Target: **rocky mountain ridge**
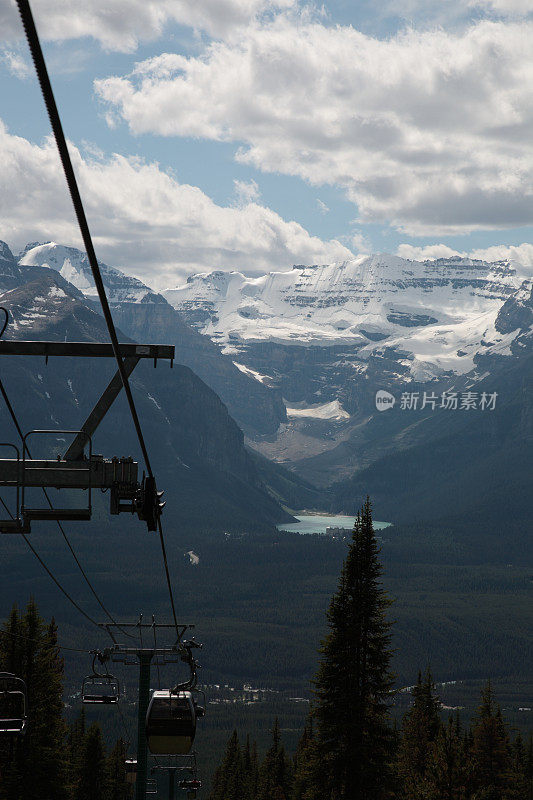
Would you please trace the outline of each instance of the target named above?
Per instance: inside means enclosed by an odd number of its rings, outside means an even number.
[[[125,333],[133,338],[145,338],[176,345],[176,361],[189,367],[219,395],[241,427],[250,435],[275,433],[281,421],[286,420],[285,409],[278,391],[256,381],[251,375],[244,373],[235,366],[231,358],[222,355],[218,346],[192,328],[162,297],[140,281],[100,262],[103,280],[111,307],[118,324]],[[53,270],[74,290],[99,313],[100,308],[86,254],[75,248],[53,243],[29,243],[18,257],[14,257],[6,243],[0,241],[0,289],[9,289],[19,284],[23,276],[33,275],[40,270]]]
[[[170,529],[194,525],[199,529],[265,529],[279,521],[292,519],[266,489],[254,459],[245,448],[243,434],[217,395],[186,366],[175,364],[172,370],[166,363],[154,371],[152,363],[141,362],[133,374],[131,381],[147,441],[151,443],[152,461],[168,500]],[[2,378],[13,401],[23,429],[77,430],[116,370],[112,359],[49,358],[2,356]],[[79,291],[55,271],[30,268],[17,287],[0,293],[0,304],[9,311],[9,322],[4,338],[66,341],[107,341],[107,331],[103,318],[85,302]],[[125,400],[121,394],[94,436],[93,448],[107,456],[138,455],[138,447]],[[17,441],[17,435],[4,415],[3,441]],[[131,341],[121,333],[121,341]]]

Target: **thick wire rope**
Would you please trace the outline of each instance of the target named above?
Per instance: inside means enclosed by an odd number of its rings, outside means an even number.
[[[118,368],[149,477],[154,477],[130,385],[121,355],[117,336],[93,244],[64,133],[31,9],[29,0],[16,0],[19,10],[54,135],[85,247],[110,337]],[[176,631],[179,636],[179,631],[161,521],[158,517],[158,528],[168,588]]]
[[[132,639],[137,639],[133,635],[121,628],[101,600],[93,586],[80,562],[60,521],[56,520],[57,525],[71,553],[74,560],[90,590],[98,603],[106,615],[117,628],[125,635]],[[0,379],[0,391],[3,397],[13,422],[29,458],[31,458],[31,453],[25,441],[24,436],[13,407],[8,396],[1,378]],[[4,313],[6,318],[0,334],[0,340],[5,332],[9,317],[7,310],[1,306],[0,308]],[[51,509],[55,508],[46,490],[43,486],[42,491]]]
[[[86,612],[79,605],[63,587],[59,581],[56,578],[30,542],[25,534],[22,533],[21,535],[29,548],[42,566],[53,581],[63,594],[69,601],[87,620],[100,629],[99,623],[95,620]],[[13,515],[2,498],[0,496],[0,501],[3,506],[11,518],[14,519]]]
[[[61,650],[72,652],[87,654],[91,655],[92,651],[86,649],[74,648],[66,646],[56,643],[54,646]],[[0,638],[5,635],[14,638],[20,639],[27,642],[33,641],[28,637],[21,634],[16,634],[10,631],[4,629],[0,629]]]
[[[111,341],[113,350],[128,402],[129,407],[149,476],[153,478],[153,472],[131,390],[121,355],[117,336],[87,221],[59,114],[30,6],[28,0],[16,0],[41,88],[44,100],[54,135],[85,247]]]

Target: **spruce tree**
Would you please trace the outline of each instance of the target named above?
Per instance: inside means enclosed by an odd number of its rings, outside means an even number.
[[[391,648],[390,624],[386,617],[390,602],[381,584],[382,569],[379,560],[379,550],[373,530],[370,501],[368,497],[356,519],[348,554],[341,573],[338,589],[331,602],[328,614],[329,632],[321,647],[321,661],[315,682],[315,709],[317,749],[321,759],[315,764],[314,775],[317,797],[326,800],[379,800],[387,796],[389,782],[392,735],[389,723],[389,711],[392,699],[392,678],[390,670]]]
[[[80,769],[80,779],[74,796],[75,800],[105,800],[107,786],[106,763],[106,757],[104,744],[100,727],[97,723],[93,723],[88,729],[84,739]]]
[[[266,754],[260,770],[260,780],[258,796],[258,800],[288,800],[290,793],[292,776],[289,762],[286,756],[281,740],[279,722],[276,718],[272,732],[272,744]]]
[[[477,716],[472,724],[472,774],[474,794],[477,800],[506,800],[505,795],[509,782],[509,775],[511,768],[510,745],[507,730],[501,714],[501,710],[496,702],[490,680],[482,692],[482,697]]]
[[[259,769],[257,749],[257,745],[255,740],[251,746],[249,736],[247,736],[246,744],[243,759],[244,781],[244,796],[245,800],[256,800],[258,792],[259,780]]]
[[[28,604],[25,614],[21,616],[15,607],[0,635],[0,670],[14,673],[26,682],[28,694],[28,710],[29,720],[26,735],[0,746],[0,770],[3,776],[0,791],[1,800],[18,800],[22,797],[26,800],[66,800],[67,788],[65,741],[66,727],[63,718],[63,662],[59,654],[56,629],[53,620],[47,627],[40,617],[33,599]]]
[[[212,790],[209,796],[209,800],[245,800],[245,785],[242,754],[236,729],[234,730],[228,742],[223,761],[217,769],[214,777]]]
[[[318,754],[316,751],[316,744],[313,727],[313,719],[311,714],[306,721],[301,739],[298,744],[293,763],[293,783],[291,796],[291,800],[312,800],[315,794],[314,767],[318,760]]]
[[[527,800],[533,800],[533,734],[530,734],[527,747],[526,753],[524,770],[526,782],[526,796]]]
[[[429,667],[424,676],[419,672],[417,683],[412,691],[413,704],[409,711],[405,714],[402,725],[397,762],[400,797],[404,797],[408,800],[424,800],[427,795],[427,771],[432,754],[433,744],[436,740],[441,727],[440,713],[441,703],[435,692],[435,686]]]
[[[450,716],[446,726],[441,725],[430,752],[425,775],[428,800],[465,800],[471,795],[468,791],[468,761],[465,746],[465,739],[462,733],[459,718]]]
[[[109,754],[106,764],[106,791],[105,800],[127,800],[131,795],[131,785],[126,782],[125,763],[127,755],[125,742],[121,739],[119,739]]]

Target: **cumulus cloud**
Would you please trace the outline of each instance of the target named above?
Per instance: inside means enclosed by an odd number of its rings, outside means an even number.
[[[103,261],[120,267],[159,288],[174,284],[188,273],[216,268],[245,270],[250,273],[291,267],[293,263],[323,263],[352,257],[351,251],[336,240],[324,241],[311,235],[298,223],[285,220],[272,210],[252,202],[238,208],[218,205],[197,187],[181,183],[154,163],[116,154],[108,158],[85,156],[71,145],[71,152],[98,255]],[[3,222],[0,237],[17,248],[32,240],[54,240],[79,246],[80,239],[54,142],[48,138],[41,146],[10,134],[0,122],[0,218]]]
[[[407,259],[423,261],[458,256],[474,258],[491,262],[502,260],[509,260],[517,262],[525,266],[533,266],[533,243],[523,243],[519,245],[496,245],[485,248],[480,248],[469,251],[458,251],[442,243],[423,246],[414,246],[403,242],[397,249],[397,255]]]
[[[497,15],[510,17],[515,16],[530,16],[533,12],[532,6],[530,0],[469,0],[469,5],[490,11],[496,13]]]
[[[434,244],[423,246],[416,246],[405,243],[398,246],[396,255],[406,259],[421,261],[442,258],[448,258],[460,255],[466,255],[444,244]]]
[[[167,53],[140,63],[130,75],[96,81],[96,92],[108,109],[124,119],[134,134],[154,133],[166,136],[190,136],[237,143],[236,159],[261,170],[296,175],[313,184],[340,185],[358,207],[360,222],[389,222],[410,235],[446,235],[529,224],[533,221],[532,152],[530,137],[533,120],[533,63],[531,45],[533,24],[483,21],[459,33],[409,30],[383,41],[348,27],[329,27],[313,22],[296,25],[284,14],[269,24],[251,26],[237,42],[212,42],[197,58]]]
[[[10,73],[20,80],[24,80],[28,78],[31,73],[29,65],[22,55],[14,50],[4,49],[0,55],[0,61],[4,63]]]
[[[287,9],[295,5],[296,0],[193,0],[90,0],[81,3],[70,0],[33,0],[32,7],[38,29],[43,38],[58,41],[83,37],[95,38],[105,49],[122,52],[133,52],[141,41],[154,40],[162,34],[166,26],[173,23],[194,27],[216,37],[228,35],[234,28],[247,25],[265,12]],[[5,40],[22,36],[22,28],[14,0],[0,0],[0,38]]]
[[[246,205],[259,199],[261,195],[257,182],[254,180],[247,182],[236,179],[233,181],[234,189],[237,199],[237,204],[240,206]]]

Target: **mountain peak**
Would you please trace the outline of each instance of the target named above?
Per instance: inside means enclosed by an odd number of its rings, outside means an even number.
[[[58,244],[51,241],[44,243],[32,243],[27,245],[19,258],[19,265],[24,266],[38,266],[56,271],[85,295],[89,299],[97,299],[97,293],[87,254],[76,248]],[[122,302],[153,302],[156,297],[150,288],[137,279],[126,275],[120,271],[99,261],[102,278],[111,303]]]

